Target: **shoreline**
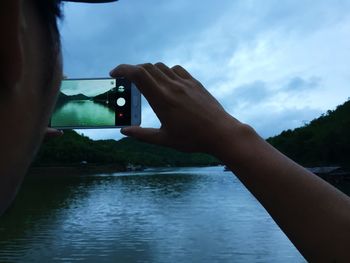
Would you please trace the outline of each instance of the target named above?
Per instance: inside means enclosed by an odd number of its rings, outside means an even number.
[[[217,167],[225,167],[223,166],[183,166],[173,167],[169,166],[157,167],[143,167],[140,169],[135,169],[135,167],[128,168],[121,165],[113,164],[108,164],[104,165],[101,164],[97,165],[87,165],[65,166],[58,166],[60,165],[52,166],[34,166],[29,168],[27,172],[27,176],[80,176],[102,174],[106,174],[119,173],[130,172],[130,173],[156,169],[166,170],[180,168],[194,168]]]
[[[111,164],[105,165],[94,165],[60,166],[44,166],[30,167],[27,172],[27,176],[47,175],[48,176],[79,176],[95,174],[102,173],[111,173],[124,172],[128,170],[121,165]]]

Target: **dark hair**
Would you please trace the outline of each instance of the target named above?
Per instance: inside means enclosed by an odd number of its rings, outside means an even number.
[[[32,0],[36,6],[39,18],[44,28],[48,46],[49,52],[46,58],[46,64],[47,66],[44,73],[42,81],[43,81],[42,86],[44,93],[50,89],[46,88],[52,83],[53,75],[55,68],[57,56],[60,51],[61,46],[60,41],[60,36],[57,24],[57,20],[62,18],[61,5],[61,0]]]
[[[47,29],[47,31],[48,35],[53,42],[52,44],[57,43],[59,43],[60,37],[59,39],[59,34],[57,24],[57,19],[58,19],[62,18],[61,5],[62,0],[34,0],[36,3],[37,8],[40,18]]]

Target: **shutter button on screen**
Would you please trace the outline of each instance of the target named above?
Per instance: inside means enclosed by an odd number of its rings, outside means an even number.
[[[125,99],[123,98],[118,98],[117,100],[117,104],[119,107],[123,107],[126,103]]]

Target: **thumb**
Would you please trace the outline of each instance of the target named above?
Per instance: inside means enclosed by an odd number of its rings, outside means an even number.
[[[45,139],[53,138],[62,136],[63,135],[63,131],[62,130],[58,130],[53,128],[48,127],[47,129],[46,127],[45,135]]]
[[[144,128],[137,126],[129,126],[131,127],[126,127],[121,129],[121,133],[127,136],[129,136],[145,142],[148,143],[161,145],[165,145],[166,143],[164,132],[159,129],[151,128]]]

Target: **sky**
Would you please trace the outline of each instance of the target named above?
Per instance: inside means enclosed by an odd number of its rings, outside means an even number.
[[[62,39],[64,66],[64,74],[70,78],[107,77],[111,69],[122,63],[134,64],[162,62],[170,66],[182,65],[212,93],[231,115],[255,128],[259,134],[265,138],[279,134],[283,130],[295,128],[304,125],[321,114],[345,102],[350,96],[350,0],[306,0],[302,1],[288,0],[222,0],[218,1],[200,0],[120,0],[116,3],[100,4],[88,4],[68,3],[64,4],[64,19],[60,24]],[[93,139],[118,139],[122,138],[118,129],[110,130],[87,130],[79,131]],[[146,101],[143,99],[142,116],[142,127],[159,127],[160,123]]]

